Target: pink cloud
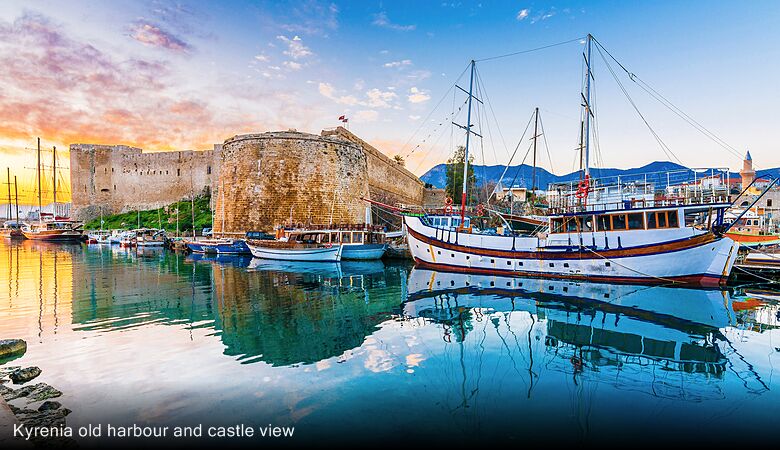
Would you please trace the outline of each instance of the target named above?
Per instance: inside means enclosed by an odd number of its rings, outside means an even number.
[[[179,38],[170,33],[163,30],[155,25],[145,21],[139,21],[131,26],[131,37],[136,40],[146,45],[163,48],[177,52],[187,53],[191,50],[191,46]]]

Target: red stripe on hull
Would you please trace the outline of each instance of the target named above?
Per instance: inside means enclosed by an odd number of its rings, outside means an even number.
[[[497,270],[465,267],[435,263],[428,263],[415,257],[415,264],[423,268],[452,272],[507,276],[535,278],[564,279],[597,282],[612,282],[626,284],[651,284],[656,285],[683,284],[694,286],[716,288],[726,284],[727,278],[704,274],[670,277],[666,277],[662,280],[658,278],[644,277],[625,277],[555,274],[533,272]]]

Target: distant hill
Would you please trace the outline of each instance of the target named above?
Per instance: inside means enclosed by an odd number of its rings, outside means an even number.
[[[626,169],[604,168],[591,168],[591,177],[598,178],[622,176],[628,179],[643,174],[658,172],[679,171],[672,183],[676,183],[691,180],[701,175],[684,166],[668,161],[656,161],[641,167]],[[525,164],[514,166],[510,166],[502,182],[503,186],[516,185],[527,188],[531,187],[533,167]],[[574,172],[563,175],[555,175],[542,168],[537,168],[537,187],[544,189],[551,183],[566,182],[572,182],[580,179],[580,171]],[[500,165],[488,166],[474,165],[474,171],[478,185],[487,182],[497,183],[506,166]],[[446,184],[446,164],[438,164],[423,175],[421,180],[438,188],[444,188]],[[780,168],[757,170],[758,177],[769,175],[780,176]],[[739,173],[731,172],[729,177],[739,177]]]

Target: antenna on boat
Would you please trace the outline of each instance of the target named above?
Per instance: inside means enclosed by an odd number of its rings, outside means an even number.
[[[585,110],[583,138],[584,142],[584,156],[583,160],[584,177],[589,177],[589,170],[590,172],[589,161],[590,131],[590,119],[592,115],[592,112],[590,104],[591,96],[591,81],[592,77],[591,60],[592,35],[589,33],[586,38],[586,51],[583,55],[585,59],[586,73],[586,78],[585,93],[583,97],[584,102],[583,106]]]
[[[466,132],[466,138],[464,156],[464,165],[461,210],[461,226],[463,226],[465,219],[465,212],[467,195],[468,175],[469,150],[470,136],[472,133],[480,137],[480,135],[472,131],[471,117],[472,109],[472,99],[475,99],[473,92],[475,72],[475,60],[471,60],[470,66],[471,65],[469,89],[467,93],[468,97],[467,124],[465,126],[452,122],[455,125],[465,130]],[[456,85],[461,91],[466,92],[465,90]],[[483,103],[477,98],[476,100],[481,103]]]

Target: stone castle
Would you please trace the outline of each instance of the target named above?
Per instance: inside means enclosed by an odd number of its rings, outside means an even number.
[[[212,194],[215,232],[226,235],[243,233],[250,230],[269,231],[281,224],[341,223],[356,224],[366,222],[367,199],[393,204],[398,203],[420,205],[426,203],[426,191],[422,182],[400,164],[341,126],[318,135],[293,131],[238,135],[214,146],[214,150],[192,151],[146,152],[134,147],[85,144],[70,145],[73,217],[79,220],[89,220],[99,216],[139,209],[154,209],[207,192]]]

